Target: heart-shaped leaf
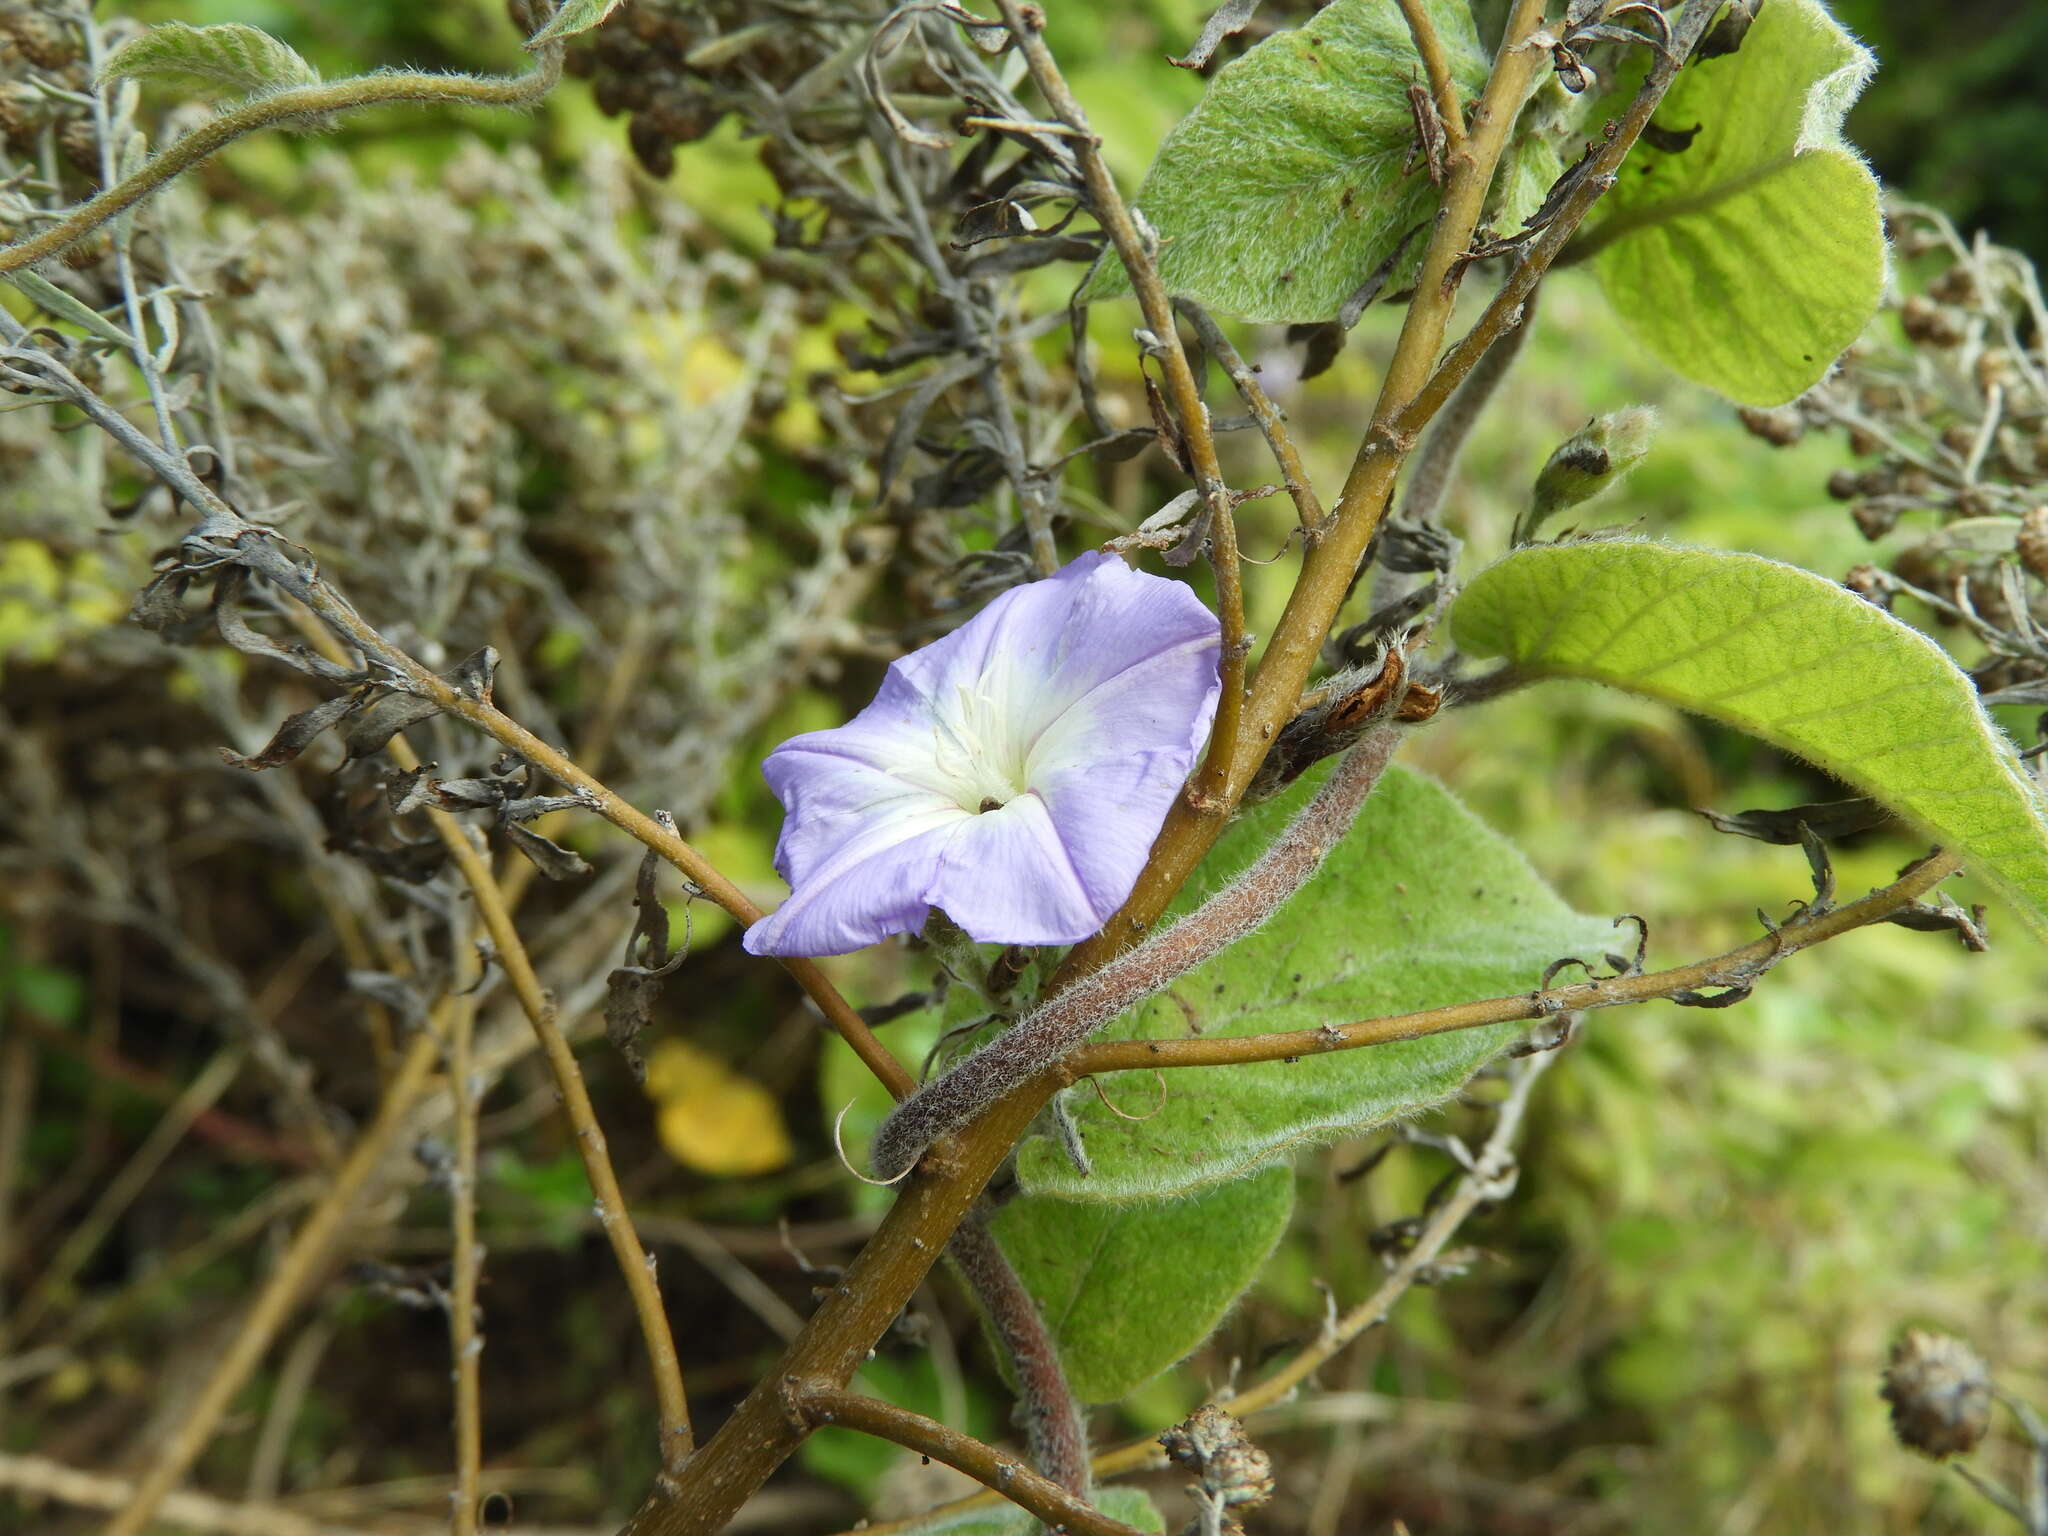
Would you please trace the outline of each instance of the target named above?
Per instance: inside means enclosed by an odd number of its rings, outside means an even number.
[[[915,1523],[905,1529],[902,1536],[1034,1536],[1044,1528],[1034,1517],[1009,1505],[973,1508]],[[1162,1518],[1143,1489],[1109,1488],[1098,1491],[1090,1500],[1101,1513],[1145,1532],[1162,1533],[1166,1529]]]
[[[1137,196],[1138,209],[1160,235],[1157,266],[1169,292],[1256,322],[1324,322],[1337,315],[1347,299],[1400,249],[1389,292],[1404,285],[1419,258],[1439,194],[1421,165],[1406,169],[1417,138],[1407,91],[1421,76],[1418,56],[1398,8],[1387,0],[1334,0],[1300,27],[1273,34],[1217,73],[1203,99],[1167,137]],[[1460,89],[1470,98],[1483,85],[1488,67],[1465,0],[1423,0]],[[1111,256],[1098,267],[1085,292],[1090,299],[1128,293],[1128,278]]]
[[[1119,1206],[1028,1195],[1006,1205],[993,1225],[1003,1249],[1031,1293],[1056,1341],[1070,1387],[1083,1403],[1115,1402],[1192,1352],[1257,1276],[1284,1232],[1293,1206],[1294,1184],[1291,1167],[1277,1165],[1186,1198]]]

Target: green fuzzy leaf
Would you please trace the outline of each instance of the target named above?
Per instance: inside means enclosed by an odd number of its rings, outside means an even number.
[[[1292,1169],[1280,1164],[1187,1198],[1120,1206],[1028,1195],[1007,1205],[993,1225],[1002,1247],[1040,1307],[1075,1395],[1088,1403],[1115,1402],[1194,1351],[1256,1277],[1286,1229],[1295,1196]]]
[[[1011,1506],[979,1507],[921,1522],[907,1528],[903,1536],[1036,1536],[1043,1528],[1034,1517]],[[1090,1501],[1104,1514],[1145,1532],[1164,1533],[1165,1527],[1162,1518],[1143,1489],[1111,1488],[1099,1490]]]
[[[1573,952],[1594,960],[1616,944],[1612,923],[1576,914],[1548,889],[1519,853],[1425,776],[1395,768],[1386,774],[1351,831],[1315,878],[1273,922],[1105,1028],[1100,1038],[1228,1038],[1346,1022],[1531,989],[1548,963]],[[1168,1070],[1165,1106],[1143,1122],[1119,1119],[1084,1086],[1065,1097],[1094,1168],[1083,1177],[1047,1136],[1029,1138],[1019,1151],[1018,1173],[1028,1191],[1081,1201],[1147,1201],[1235,1179],[1301,1145],[1348,1136],[1426,1108],[1453,1093],[1483,1062],[1527,1031],[1523,1024],[1506,1024],[1285,1062]],[[1246,812],[1230,827],[1178,902],[1176,915],[1223,885],[1266,847],[1311,790],[1306,784]],[[1150,1102],[1143,1073],[1104,1082],[1121,1109],[1141,1114]]]
[[[1639,542],[1600,542],[1520,549],[1478,576],[1454,605],[1452,635],[1471,654],[1504,656],[1528,674],[1592,679],[1709,715],[1803,757],[1880,801],[1965,857],[2010,898],[2037,932],[2048,937],[2048,802],[2027,776],[2011,744],[1986,714],[1970,681],[1932,640],[1821,576],[1755,556]]]
[[[104,61],[99,75],[102,81],[125,77],[172,76],[197,77],[249,95],[318,84],[320,73],[289,46],[257,28],[239,24],[222,24],[198,27],[175,21],[156,25],[119,47]]]
[[[1814,0],[1773,0],[1761,8],[1739,52],[1686,67],[1658,109],[1657,124],[1676,133],[1699,127],[1688,147],[1671,153],[1643,143],[1629,156],[1589,238],[1599,250],[1596,266],[1604,291],[1635,336],[1673,370],[1745,404],[1772,405],[1792,399],[1818,381],[1875,314],[1887,268],[1877,182],[1842,136],[1842,120],[1874,68],[1874,59]]]
[[[1158,268],[1169,292],[1256,322],[1318,322],[1330,320],[1410,232],[1432,217],[1439,195],[1421,166],[1402,174],[1416,137],[1406,89],[1421,77],[1419,62],[1399,9],[1388,0],[1334,0],[1304,26],[1272,35],[1217,73],[1201,103],[1168,135],[1138,194],[1137,206],[1161,237]],[[1465,0],[1424,0],[1462,92],[1469,98],[1483,85],[1488,70]],[[1084,291],[1090,299],[1129,293],[1128,277],[1111,255],[1099,265]],[[1409,241],[1389,292],[1410,281],[1427,236],[1422,230]]]
[[[551,43],[562,42],[598,27],[621,7],[625,0],[566,0],[557,12],[524,46],[530,51]]]

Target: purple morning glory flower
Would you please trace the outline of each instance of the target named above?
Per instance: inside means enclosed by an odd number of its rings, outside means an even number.
[[[844,953],[922,927],[934,906],[980,942],[1039,944],[1075,942],[1095,932],[1126,898],[1209,730],[1219,691],[1219,621],[1184,584],[1132,571],[1117,556],[1091,552],[1046,579],[1006,591],[955,632],[891,664],[876,700],[845,726],[796,736],[770,753],[763,772],[787,811],[774,862],[794,890],[781,907],[746,930],[744,946],[755,955],[808,956]]]

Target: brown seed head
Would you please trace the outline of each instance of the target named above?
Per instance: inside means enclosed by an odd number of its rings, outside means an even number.
[[[1966,1343],[1951,1336],[1911,1329],[1894,1345],[1880,1394],[1890,1405],[1894,1432],[1902,1445],[1936,1459],[1973,1451],[1988,1430],[1991,1401],[1988,1367]]]

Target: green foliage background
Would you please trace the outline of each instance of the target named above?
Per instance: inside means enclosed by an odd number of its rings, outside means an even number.
[[[1726,1013],[1655,1007],[1601,1016],[1542,1088],[1518,1197],[1466,1233],[1482,1250],[1463,1280],[1415,1296],[1325,1382],[1358,1395],[1363,1426],[1275,1429],[1268,1436],[1300,1519],[1318,1466],[1349,1467],[1354,1489],[1342,1530],[1379,1531],[1401,1517],[1416,1531],[1965,1532],[1989,1519],[1944,1476],[1890,1447],[1874,1385],[1886,1344],[1906,1324],[1946,1326],[1974,1340],[2011,1391],[2048,1402],[2048,1183],[2048,968],[2008,921],[1992,954],[1963,961],[1940,939],[1881,928],[1798,959]],[[1830,793],[1817,775],[1724,729],[1624,696],[1559,687],[1449,718],[1418,738],[1410,756],[1511,837],[1579,911],[1650,913],[1654,965],[1747,939],[1759,895],[1777,911],[1805,890],[1800,853],[1716,836],[1687,808],[1786,804]],[[1657,533],[1839,572],[1869,551],[1821,486],[1841,456],[1820,440],[1780,452],[1740,432],[1729,408],[1669,379],[1629,345],[1584,276],[1551,285],[1542,325],[1467,460],[1452,517],[1476,543],[1498,545],[1549,448],[1594,413],[1651,401],[1665,412],[1659,446],[1608,510]],[[2033,5],[1922,7],[1891,0],[1844,0],[1839,13],[1878,50],[1885,69],[1848,126],[1883,175],[2040,256],[2048,251],[2048,116],[2036,84],[2048,62],[2048,16]],[[1415,1210],[1445,1164],[1424,1149],[1401,1150],[1365,1181],[1344,1181],[1370,1142],[1300,1158],[1296,1217],[1265,1280],[1210,1346],[1100,1421],[1101,1432],[1157,1430],[1231,1373],[1318,1326],[1324,1283],[1348,1300],[1364,1293],[1380,1269],[1360,1234]],[[1130,186],[1162,134],[1200,95],[1200,81],[1158,63],[1164,40],[1190,37],[1205,7],[1191,0],[1051,5],[1054,44]],[[488,0],[448,5],[154,0],[137,14],[270,26],[322,66],[511,64],[515,49]],[[388,116],[319,143],[266,139],[227,162],[239,191],[303,204],[305,158],[340,148],[365,175],[434,174],[466,136],[541,142],[564,180],[586,145],[616,134],[573,83],[537,124]],[[769,1072],[807,1141],[801,1168],[745,1184],[649,1178],[648,1209],[703,1222],[768,1223],[780,1208],[840,1219],[848,1202],[816,1117],[811,1060]],[[530,1345],[551,1380],[629,1440],[640,1412],[598,1268]],[[1339,478],[1397,316],[1381,313],[1297,412],[1318,482]],[[108,624],[107,582],[74,581],[68,605],[36,568],[6,585],[8,676],[46,660],[62,631]],[[1002,1392],[983,1356],[937,1364],[899,1346],[875,1362],[870,1388],[993,1429]],[[719,141],[683,154],[672,189],[744,248],[761,243],[764,184],[748,158]],[[558,1219],[566,1256],[581,1194],[572,1163],[539,1161],[501,1171],[506,1229]],[[317,1395],[299,1431],[304,1447],[366,1439],[384,1475],[435,1470],[438,1449],[390,1445]],[[744,760],[721,799],[721,835],[758,856],[774,838],[774,812]],[[804,1475],[868,1491],[893,1457],[843,1436],[820,1436]],[[1883,883],[1916,846],[1869,837],[1837,861],[1845,891]],[[66,974],[27,969],[8,983],[56,1018],[77,1011]],[[779,1001],[745,992],[723,1043],[736,1056],[774,1021]],[[813,489],[797,466],[768,459],[758,473],[762,501],[795,508]],[[1252,629],[1270,631],[1289,571],[1249,571]],[[1244,544],[1260,556],[1281,546],[1285,512],[1270,502],[1246,511]],[[861,1002],[889,997],[905,978],[881,964],[844,969]],[[167,1313],[246,1277],[216,1269],[160,1300]],[[54,1171],[75,1151],[58,1128],[30,1148],[35,1167]],[[807,726],[836,717],[847,701],[820,693],[793,710]],[[539,1302],[554,1293],[550,1274],[531,1270],[506,1287]],[[193,1184],[189,1198],[234,1210],[249,1192]],[[523,1449],[538,1459],[575,1441],[539,1426]],[[615,1081],[610,1112],[631,1119],[638,1100]],[[727,975],[710,932],[700,976]],[[1253,444],[1235,439],[1236,468],[1255,479]],[[761,731],[760,747],[799,725],[785,716]],[[124,1101],[122,1122],[140,1133],[151,1117]],[[645,1128],[623,1139],[656,1166]],[[81,1103],[91,1090],[82,1075],[58,1087]],[[429,1341],[417,1370],[440,1380]]]

